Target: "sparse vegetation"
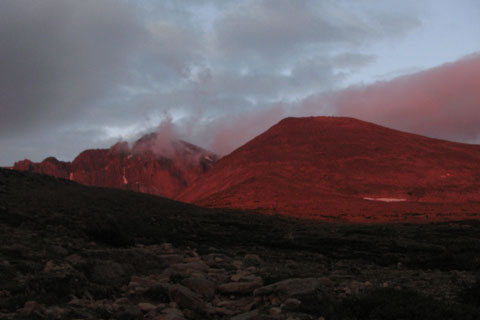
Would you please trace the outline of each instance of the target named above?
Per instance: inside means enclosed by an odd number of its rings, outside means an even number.
[[[162,304],[171,302],[167,287],[155,285],[131,297],[125,290],[135,277],[160,277],[176,262],[169,262],[161,255],[170,252],[167,245],[159,256],[159,245],[171,243],[176,254],[188,260],[200,255],[201,261],[213,261],[213,266],[230,276],[241,271],[235,263],[250,254],[260,256],[262,262],[251,269],[267,285],[294,278],[326,278],[329,282],[317,292],[301,297],[303,303],[296,313],[301,319],[315,319],[323,315],[327,319],[475,319],[479,313],[480,289],[477,280],[480,263],[480,222],[476,221],[424,224],[340,224],[306,221],[227,210],[210,210],[148,195],[118,190],[86,187],[67,181],[39,175],[4,170],[0,170],[0,316],[14,313],[29,301],[35,301],[47,308],[59,306],[66,310],[63,318],[92,316],[107,318],[114,315],[103,309],[82,309],[68,304],[74,297],[114,302],[116,298],[125,297],[136,303],[141,299]],[[164,278],[171,284],[180,284],[185,278],[184,271],[175,271]],[[267,315],[271,302],[253,306]],[[251,294],[241,293],[237,299],[252,299]],[[216,315],[207,317],[221,319],[229,316]]]

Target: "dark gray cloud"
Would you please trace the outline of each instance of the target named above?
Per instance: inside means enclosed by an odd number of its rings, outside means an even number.
[[[420,25],[419,17],[407,10],[394,12],[376,2],[364,1],[325,1],[247,0],[230,2],[216,0],[194,1],[129,1],[18,0],[0,2],[0,163],[4,165],[25,157],[40,160],[49,155],[70,159],[84,148],[105,146],[121,137],[130,138],[158,125],[159,120],[171,117],[183,138],[223,153],[243,142],[286,114],[292,114],[295,103],[315,93],[338,88],[353,73],[375,62],[375,54],[368,50],[368,44],[404,36]],[[248,129],[249,134],[235,139],[231,127]]]
[[[360,42],[362,38],[367,37],[368,31],[361,21],[337,25],[330,21],[329,13],[329,6],[327,2],[317,2],[316,10],[312,10],[312,2],[303,0],[297,1],[276,1],[266,0],[264,1],[249,1],[235,7],[221,19],[217,23],[216,41],[219,48],[231,54],[240,55],[246,57],[252,56],[267,59],[274,59],[288,54],[302,46],[309,45],[327,45],[333,42],[339,43],[348,42]]]
[[[113,1],[71,1],[55,0],[35,1],[4,1],[0,2],[0,102],[2,113],[0,120],[0,136],[4,137],[19,134],[28,134],[40,128],[55,126],[97,106],[100,100],[108,93],[113,93],[117,86],[129,80],[128,69],[133,50],[142,36],[142,30],[134,14],[126,5]]]
[[[0,137],[1,153],[1,166],[10,166],[16,161],[22,160],[26,158],[36,161],[41,161],[47,157],[52,155],[62,160],[72,160],[77,154],[86,149],[97,148],[107,148],[115,143],[119,141],[119,137],[106,137],[106,129],[99,127],[88,127],[84,124],[82,128],[70,127],[64,128],[54,127],[49,130],[44,130],[39,134],[30,135],[25,138],[20,138],[13,136]]]
[[[261,1],[245,1],[231,8],[216,24],[215,43],[220,51],[224,51],[229,56],[235,56],[249,59],[262,63],[266,60],[271,62],[281,59],[294,60],[292,55],[299,56],[310,55],[312,50],[324,52],[331,49],[359,47],[371,41],[386,37],[394,37],[407,33],[420,24],[419,19],[404,12],[395,13],[380,11],[372,11],[367,7],[355,8],[352,3],[323,1],[300,0],[296,1],[282,0],[263,0]]]
[[[374,62],[377,58],[373,55],[363,54],[348,52],[347,53],[343,53],[333,57],[332,61],[334,66],[340,68],[352,69],[355,70],[366,66]]]

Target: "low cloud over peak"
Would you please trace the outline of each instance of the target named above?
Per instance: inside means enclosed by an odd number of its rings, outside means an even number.
[[[418,92],[407,83],[433,82],[435,76],[420,76],[423,80],[408,77],[405,86],[388,82],[342,90],[347,84],[372,82],[376,75],[441,63],[480,49],[468,40],[477,38],[475,13],[467,4],[436,6],[437,1],[408,2],[369,0],[350,1],[282,0],[194,1],[107,0],[101,1],[17,0],[0,2],[0,166],[27,157],[37,162],[50,155],[69,161],[83,149],[106,147],[121,139],[130,140],[156,128],[169,115],[178,137],[221,154],[226,154],[286,116],[349,114],[403,129],[453,139],[475,139],[474,110],[467,107],[478,100],[468,93],[468,87],[445,88],[432,84],[430,90],[441,90],[448,102],[456,99],[456,92],[463,92],[464,100],[448,107],[467,114],[463,131],[451,122],[459,123],[461,116],[457,114],[443,124],[447,131],[433,128],[443,120],[441,111],[431,126],[396,115],[422,99],[420,94],[406,99],[392,87],[401,87]],[[376,104],[389,101],[380,92],[395,96],[394,101],[386,107],[372,108],[360,99]],[[456,24],[446,27],[444,22],[454,16]],[[417,111],[417,117],[433,117],[425,111]],[[424,48],[417,56],[418,46]],[[356,98],[358,107],[351,106]]]
[[[328,103],[333,109],[333,114],[350,116],[403,130],[433,137],[464,142],[479,142],[480,134],[480,54],[474,54],[458,61],[416,73],[399,77],[390,81],[378,82],[372,85],[352,87],[329,96],[322,96],[318,97],[320,104]]]
[[[260,111],[246,112],[240,115],[223,117],[204,128],[201,135],[203,140],[213,141],[210,145],[211,149],[220,154],[227,154],[287,116],[305,116],[320,115],[349,116],[400,130],[437,138],[461,142],[480,143],[480,82],[478,76],[480,72],[480,54],[474,54],[460,60],[430,69],[365,86],[353,86],[346,89],[313,95],[298,102],[273,105]]]

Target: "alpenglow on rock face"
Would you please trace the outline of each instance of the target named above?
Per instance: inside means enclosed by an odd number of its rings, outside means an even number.
[[[310,117],[306,118],[286,118],[263,133],[218,161],[214,168],[191,185],[176,198],[181,201],[194,203],[203,206],[258,211],[271,214],[282,214],[301,218],[358,221],[431,221],[446,219],[457,219],[470,213],[475,213],[480,203],[480,146],[445,141],[399,131],[351,118],[333,117]]]
[[[107,149],[96,149],[86,150],[81,153],[71,162],[63,162],[51,157],[39,163],[35,163],[28,160],[19,161],[14,164],[13,169],[51,175],[56,177],[68,179],[90,186],[109,187],[129,190],[173,198],[187,187],[200,175],[211,169],[217,159],[217,155],[182,140],[168,141],[162,141],[157,133],[152,133],[142,137],[130,147],[127,142],[120,142]]]
[[[424,222],[469,219],[477,215],[480,207],[480,146],[451,142],[399,131],[352,118],[338,117],[310,117],[306,118],[287,118],[218,161],[214,154],[180,140],[172,141],[157,133],[144,136],[131,147],[126,143],[119,143],[109,149],[89,150],[83,152],[70,164],[49,157],[41,163],[33,163],[27,160],[16,162],[14,169],[48,174],[76,181],[86,185],[118,188],[153,194],[206,207],[230,208],[291,216],[299,218],[357,222]]]

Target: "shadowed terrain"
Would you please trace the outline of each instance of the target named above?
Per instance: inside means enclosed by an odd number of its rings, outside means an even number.
[[[476,221],[412,224],[337,224],[234,211],[206,209],[150,195],[112,189],[86,187],[70,181],[37,174],[0,169],[0,318],[30,319],[35,318],[66,319],[76,318],[155,319],[278,319],[318,319],[321,315],[328,319],[477,319],[479,310],[480,223]]]

